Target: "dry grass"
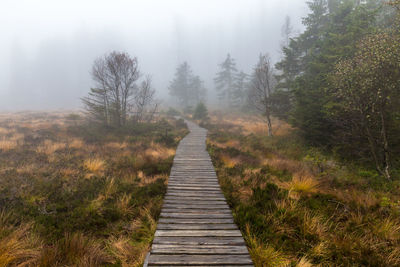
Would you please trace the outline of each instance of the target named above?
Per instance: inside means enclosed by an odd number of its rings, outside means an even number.
[[[144,260],[144,259],[141,255],[141,248],[137,246],[132,244],[132,241],[125,237],[112,237],[109,241],[109,246],[111,251],[114,256],[115,257],[120,260],[123,267],[134,266],[141,266],[141,264]]]
[[[152,142],[149,147],[144,151],[144,155],[147,157],[155,159],[165,159],[175,155],[175,150],[173,149],[168,148],[156,143]]]
[[[105,161],[99,158],[89,158],[85,160],[83,166],[84,164],[85,169],[87,169],[90,173],[95,174],[100,174],[104,171],[105,167]]]
[[[235,158],[233,158],[225,154],[223,155],[221,155],[220,158],[224,164],[227,168],[232,168],[236,166],[236,165],[240,163],[240,160]]]
[[[130,204],[131,198],[132,200],[132,195],[123,194],[123,195],[119,197],[116,203],[117,209],[123,216],[126,216],[132,214],[133,210],[132,206]]]
[[[288,182],[277,182],[278,185],[288,190],[289,192],[289,196],[293,198],[298,198],[300,193],[301,194],[308,194],[317,192],[319,188],[320,183],[312,176],[310,175],[294,174],[292,180]]]
[[[14,149],[18,146],[18,142],[17,141],[4,138],[0,140],[0,150],[5,151],[13,150]]]
[[[45,140],[42,144],[37,147],[36,152],[45,154],[48,156],[52,156],[56,151],[64,149],[66,146],[66,144],[64,143],[58,142],[54,142],[50,140]]]
[[[42,245],[40,241],[31,235],[31,226],[28,224],[17,226],[19,227],[7,225],[9,214],[6,214],[3,210],[0,213],[0,266],[4,267],[9,266],[35,266],[40,256],[40,250],[42,249]]]
[[[272,158],[267,158],[262,161],[263,165],[267,165],[273,167],[274,169],[281,170],[285,170],[290,172],[291,173],[303,173],[308,172],[308,169],[305,164],[299,161],[288,159],[283,158],[276,156]]]
[[[306,257],[302,257],[298,263],[297,263],[296,267],[310,267],[314,266]]]
[[[249,252],[255,266],[270,267],[283,267],[290,266],[290,262],[281,252],[276,250],[272,247],[261,243],[257,240],[257,238],[250,233],[250,228],[247,224],[246,229],[246,233],[245,238],[249,247]]]
[[[120,150],[126,149],[128,147],[128,143],[124,142],[121,143],[117,142],[109,142],[111,143],[107,143],[106,146],[108,148]]]
[[[380,201],[375,195],[375,193],[371,191],[363,191],[365,192],[352,188],[351,189],[344,191],[332,191],[331,193],[337,196],[341,201],[349,203],[353,203],[358,207],[371,208],[379,205]]]
[[[311,235],[315,235],[319,237],[319,238],[323,238],[328,231],[329,230],[329,226],[321,216],[308,211],[304,211],[303,219],[301,225],[299,225],[301,232],[304,236]]]
[[[45,250],[40,260],[40,266],[79,266],[95,267],[113,263],[113,261],[99,242],[85,236],[81,233],[75,233],[71,234],[66,234],[64,239],[60,240],[56,245]]]
[[[68,145],[69,148],[78,149],[79,149],[83,148],[84,144],[84,141],[83,140],[78,138],[74,138]]]
[[[389,241],[396,241],[400,240],[400,222],[397,220],[389,218],[379,221],[376,225],[372,227],[374,234],[382,239]]]

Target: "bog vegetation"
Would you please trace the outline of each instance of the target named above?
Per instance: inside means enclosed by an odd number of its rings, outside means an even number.
[[[393,181],[382,178],[380,174],[373,170],[343,162],[319,149],[309,147],[294,128],[281,121],[273,120],[276,127],[274,137],[268,137],[267,123],[261,117],[213,113],[208,123],[203,125],[209,129],[208,150],[214,162],[222,189],[229,204],[232,208],[234,217],[245,238],[252,258],[256,266],[400,266],[400,185],[399,178]]]
[[[0,266],[140,266],[152,240],[158,215],[166,188],[166,182],[178,142],[187,133],[184,122],[173,119],[159,119],[155,122],[130,125],[130,127],[108,129],[103,127],[70,120],[68,114],[32,113],[1,114],[0,122]]]

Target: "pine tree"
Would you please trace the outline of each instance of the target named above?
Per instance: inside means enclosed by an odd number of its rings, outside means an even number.
[[[192,71],[190,67],[187,62],[185,62],[178,66],[176,70],[175,77],[171,82],[169,88],[169,92],[171,96],[176,97],[180,106],[185,107],[189,106],[189,95],[190,95],[189,91],[190,85],[189,87],[191,76],[192,78]]]
[[[228,107],[233,107],[234,103],[234,79],[237,72],[235,60],[228,54],[224,62],[220,64],[221,71],[217,73],[215,79],[214,79],[216,91],[218,92],[218,96],[221,101],[225,102]]]
[[[204,83],[200,78],[199,76],[191,76],[190,79],[189,88],[190,92],[189,97],[189,104],[190,106],[194,106],[201,102],[205,102],[206,94],[206,88],[204,87]]]
[[[188,63],[184,62],[178,67],[175,74],[175,78],[171,82],[169,88],[170,95],[177,98],[179,105],[184,108],[188,107],[192,107],[202,101],[205,101],[206,95],[206,90],[204,86],[204,82],[199,77],[194,75]]]
[[[247,74],[242,71],[241,71],[234,77],[233,92],[233,105],[237,107],[241,107],[244,106],[247,99],[247,92],[249,84],[249,78]]]

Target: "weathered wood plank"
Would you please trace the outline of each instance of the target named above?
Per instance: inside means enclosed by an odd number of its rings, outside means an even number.
[[[184,246],[191,245],[196,245],[200,246],[205,245],[218,245],[241,246],[245,246],[245,243],[242,237],[172,237],[164,236],[162,237],[155,237],[153,244],[175,244]]]
[[[192,204],[172,203],[174,204],[169,203],[165,204],[164,202],[163,209],[195,209],[210,210],[214,210],[229,209],[228,205],[224,204],[210,204],[206,205],[202,204],[202,205],[194,203]]]
[[[152,254],[149,259],[149,266],[166,265],[178,265],[187,264],[186,266],[190,265],[194,265],[225,264],[235,266],[246,264],[252,264],[251,258],[247,255],[164,255]]]
[[[170,209],[164,208],[162,211],[165,213],[172,213],[191,214],[203,214],[208,215],[217,214],[231,214],[230,210],[224,209],[216,209],[212,210],[208,209],[207,210],[203,209],[188,209],[180,208]]]
[[[179,245],[156,244],[152,246],[151,253],[158,254],[166,254],[164,255],[173,254],[194,254],[198,255],[217,254],[240,255],[247,255],[248,251],[246,247],[242,246],[227,246],[205,245],[189,245],[184,247]]]
[[[180,224],[176,223],[174,224],[158,224],[157,229],[162,230],[236,230],[238,229],[236,225],[231,223],[227,224],[192,224],[194,223],[188,224]]]
[[[228,219],[233,218],[231,214],[212,214],[192,213],[168,213],[162,212],[160,215],[161,218],[174,218],[193,219],[204,219],[208,218],[213,219]]]
[[[240,237],[242,236],[240,231],[238,230],[156,230],[155,236],[191,236],[214,237],[223,236],[236,237]]]
[[[174,223],[179,224],[185,224],[183,223],[192,224],[220,224],[233,223],[233,219],[231,218],[205,218],[207,219],[201,218],[189,218],[191,219],[183,218],[160,218],[159,221],[159,223],[163,223],[174,224]]]

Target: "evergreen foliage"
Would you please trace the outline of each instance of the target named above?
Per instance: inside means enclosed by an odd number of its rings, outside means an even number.
[[[226,104],[229,107],[233,107],[235,100],[235,77],[237,73],[236,64],[234,59],[228,54],[226,60],[220,64],[220,71],[216,75],[214,79],[215,85],[216,90],[218,93],[219,100]]]
[[[204,104],[203,102],[199,102],[196,107],[194,111],[193,116],[194,119],[203,120],[208,118],[208,112],[207,108]]]
[[[184,108],[186,107],[193,106],[200,102],[205,100],[206,94],[206,90],[204,86],[204,82],[197,76],[193,75],[191,68],[187,62],[185,62],[178,66],[175,74],[175,78],[170,82],[169,91],[170,95],[176,98],[179,105]]]
[[[358,1],[320,0],[308,1],[310,12],[303,20],[306,30],[297,37],[291,38],[289,44],[283,48],[283,59],[276,64],[278,85],[272,101],[278,115],[286,119],[299,130],[305,140],[310,144],[336,150],[341,157],[352,158],[356,155],[368,164],[374,164],[380,173],[387,177],[391,175],[384,170],[395,160],[389,160],[400,148],[397,137],[400,132],[399,122],[395,120],[399,110],[395,100],[399,90],[398,73],[399,68],[395,63],[400,52],[397,49],[399,24],[396,20],[396,11],[400,5],[398,1],[389,1],[392,8],[381,0]],[[366,136],[366,124],[371,126],[371,137]],[[382,128],[380,116],[383,116],[386,123],[386,130]],[[369,122],[361,126],[359,120],[363,116]],[[387,149],[382,144],[387,130]]]

